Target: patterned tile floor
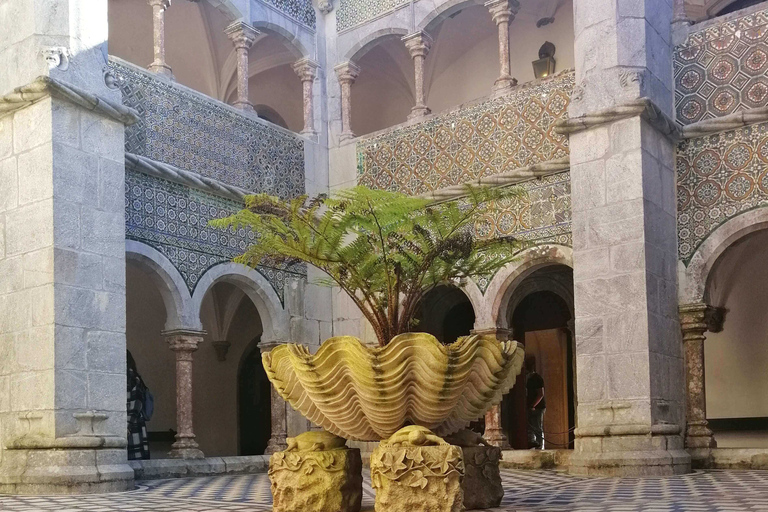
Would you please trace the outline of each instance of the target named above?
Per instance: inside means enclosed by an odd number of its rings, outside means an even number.
[[[617,512],[675,512],[686,511],[741,512],[768,511],[768,471],[721,471],[699,472],[681,477],[634,479],[577,478],[550,471],[503,471],[503,478],[506,494],[499,511],[536,512],[542,511]],[[210,512],[214,511],[267,512],[271,510],[268,477],[264,474],[256,475],[208,477],[141,482],[136,490],[120,494],[67,497],[30,497],[0,496],[0,511],[105,512],[109,511],[134,512]],[[364,510],[373,510],[373,492],[367,480],[364,486]]]

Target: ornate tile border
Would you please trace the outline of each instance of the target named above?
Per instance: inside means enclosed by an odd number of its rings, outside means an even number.
[[[678,220],[679,257],[687,265],[699,245],[719,226],[728,220],[748,210],[768,205],[768,122],[731,131],[681,142],[677,148]]]
[[[312,4],[311,0],[259,0],[274,7],[304,25],[316,30],[316,13]]]
[[[373,137],[361,139],[357,145],[358,171],[358,183],[373,188],[394,190],[414,195],[436,190],[537,163],[562,158],[569,154],[567,137],[554,132],[555,122],[566,117],[575,75],[569,71],[543,81],[520,87],[513,93],[502,97],[459,109],[415,125],[394,129]]]
[[[730,114],[738,111],[765,106],[768,101],[768,16],[768,10],[763,10],[718,24],[690,34],[682,44],[675,47],[674,54],[675,92],[677,121],[682,125]]]
[[[123,98],[123,104],[138,110],[140,122],[126,128],[126,151],[159,161],[255,192],[265,192],[284,198],[296,197],[305,191],[304,143],[301,138],[235,112],[232,108],[181,87],[119,62],[113,60],[110,65],[116,76]]]
[[[340,32],[365,23],[410,4],[410,0],[340,0],[336,16],[337,31]]]
[[[142,241],[157,249],[167,257],[179,271],[191,292],[208,269],[220,263],[230,261],[236,256],[243,253],[256,238],[255,234],[242,228],[236,232],[232,229],[226,231],[209,227],[208,220],[227,216],[241,209],[242,204],[165,180],[129,170],[126,172],[125,199],[126,223],[126,238]],[[268,280],[282,301],[284,300],[284,289],[286,278],[291,276],[306,277],[306,270],[301,265],[289,268],[258,267],[258,271]]]

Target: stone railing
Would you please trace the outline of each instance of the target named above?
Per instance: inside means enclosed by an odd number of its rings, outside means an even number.
[[[123,103],[139,112],[139,121],[126,129],[126,152],[146,157],[253,192],[265,192],[285,198],[301,195],[305,191],[304,142],[300,136],[259,119],[255,115],[245,114],[230,106],[167,80],[161,79],[138,67],[115,58],[110,58],[110,65],[123,96]]]
[[[337,31],[341,32],[388,14],[398,9],[406,6],[410,4],[410,0],[340,0],[336,17]]]
[[[735,17],[726,17],[724,21],[715,21],[704,24],[704,28],[691,27],[686,39],[674,48],[674,61],[676,109],[677,122],[682,125],[728,115],[732,113],[765,106],[768,101],[768,16],[768,10],[760,10],[747,15]]]
[[[123,96],[123,103],[138,111],[139,121],[126,129],[126,167],[125,194],[126,238],[146,243],[164,254],[179,271],[191,292],[209,268],[243,253],[256,238],[254,233],[244,229],[219,230],[208,225],[210,220],[230,215],[243,207],[242,195],[247,192],[264,192],[286,198],[304,194],[304,145],[300,137],[179,85],[160,79],[128,63],[112,58],[110,65]],[[264,275],[282,301],[286,278],[306,276],[304,267],[278,268],[261,266],[257,270]]]
[[[505,96],[460,107],[447,113],[432,116],[417,124],[396,127],[359,139],[357,145],[358,169],[358,183],[373,188],[395,190],[413,195],[422,194],[540,163],[565,158],[569,153],[567,136],[556,133],[555,122],[566,117],[575,75],[570,70],[548,79],[521,86]]]
[[[316,29],[316,13],[312,4],[311,0],[259,0],[264,3],[273,7],[300,23],[312,29]]]

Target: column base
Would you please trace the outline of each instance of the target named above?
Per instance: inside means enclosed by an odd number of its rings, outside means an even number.
[[[172,449],[168,454],[170,458],[181,459],[201,459],[205,458],[203,452],[199,449],[199,445],[194,440],[194,436],[190,437],[179,437],[177,434],[177,441],[172,445]]]
[[[502,450],[508,450],[512,449],[507,437],[502,430],[491,430],[486,432],[483,437],[490,445],[501,449]]]
[[[248,112],[255,112],[253,105],[249,102],[243,102],[237,101],[233,103],[233,106],[238,109]]]
[[[127,464],[125,448],[109,449],[58,449],[4,449],[2,465],[0,463],[0,493],[5,494],[43,495],[48,494],[74,494],[122,492],[134,489],[134,470]]]
[[[683,448],[683,441],[679,435],[608,435],[603,437],[579,437],[576,441],[576,448],[570,459],[569,466],[569,473],[575,475],[590,476],[630,477],[663,476],[686,474],[691,472],[691,457]]]
[[[407,117],[408,120],[418,119],[426,116],[431,114],[431,109],[425,106],[416,106],[412,108],[410,113]]]
[[[340,143],[348,141],[354,139],[356,136],[353,132],[349,131],[344,131],[346,132],[342,132],[339,136],[339,141]]]
[[[166,64],[162,63],[157,63],[153,62],[153,63],[149,65],[147,69],[152,72],[170,79],[171,80],[176,80],[172,72],[172,68]]]
[[[494,84],[493,89],[494,94],[498,95],[506,93],[511,91],[514,87],[518,85],[517,79],[508,75],[506,76],[502,76],[497,79]]]
[[[696,422],[689,422],[686,427],[685,446],[687,448],[697,449],[706,448],[716,448],[717,444],[714,438],[714,435],[711,429],[709,429],[707,421],[700,421]]]
[[[282,435],[278,434],[271,437],[265,450],[265,454],[269,455],[278,452],[283,451],[287,449],[287,435],[283,434]]]

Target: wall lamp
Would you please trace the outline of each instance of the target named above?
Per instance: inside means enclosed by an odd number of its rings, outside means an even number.
[[[532,62],[535,78],[538,79],[544,78],[554,74],[556,61],[555,61],[554,56],[556,49],[555,45],[548,41],[543,44],[539,50],[539,59]]]

